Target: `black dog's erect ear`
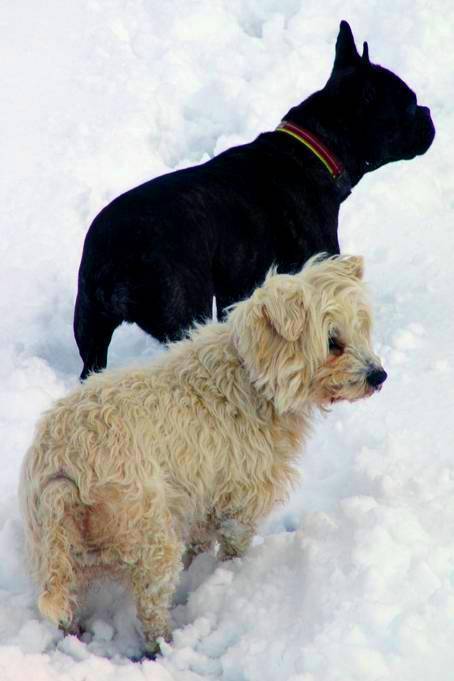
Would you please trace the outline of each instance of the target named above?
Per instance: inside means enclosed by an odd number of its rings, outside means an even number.
[[[370,64],[369,56],[368,43],[365,41],[363,44],[363,52],[361,58],[362,62],[366,64]]]
[[[343,19],[340,24],[340,28],[336,44],[335,60],[333,70],[347,68],[355,65],[360,61],[360,57],[357,51],[351,29],[348,23]]]

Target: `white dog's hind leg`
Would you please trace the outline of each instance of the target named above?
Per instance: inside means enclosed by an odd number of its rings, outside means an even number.
[[[147,539],[147,545],[143,546],[139,558],[135,564],[129,566],[131,584],[136,603],[138,617],[143,627],[146,652],[153,657],[159,650],[157,638],[162,637],[168,641],[172,638],[169,619],[169,610],[182,566],[182,556],[184,549],[183,543],[178,540],[172,528],[168,531],[161,526],[158,530],[155,526],[144,529],[144,535]]]

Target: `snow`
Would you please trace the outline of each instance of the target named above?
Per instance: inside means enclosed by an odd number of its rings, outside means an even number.
[[[454,458],[453,233],[454,192],[452,31],[454,6],[449,0],[404,0],[363,3],[352,0],[168,0],[80,0],[76,2],[10,0],[4,3],[0,23],[2,74],[0,117],[2,140],[0,196],[2,231],[0,246],[0,420],[1,426],[0,521],[0,680],[5,681],[199,681],[403,681],[452,680],[454,664]],[[389,376],[381,394],[361,404],[336,406],[328,417],[319,418],[301,466],[302,482],[285,507],[275,509],[244,559],[218,565],[212,556],[200,556],[183,578],[173,612],[174,640],[157,662],[134,663],[127,658],[138,652],[137,624],[130,596],[116,585],[97,586],[92,592],[83,641],[66,638],[39,616],[24,562],[22,527],[16,493],[19,468],[39,413],[76,383],[81,366],[72,334],[72,314],[82,242],[89,222],[108,201],[126,189],[163,172],[193,164],[275,126],[288,108],[324,84],[330,72],[339,20],[349,19],[359,46],[368,39],[371,59],[399,73],[417,92],[420,102],[431,106],[438,137],[425,157],[384,167],[363,180],[342,208],[340,236],[343,252],[363,254],[375,307],[375,338]],[[110,350],[110,366],[153,356],[161,348],[134,327],[122,327],[116,334]]]

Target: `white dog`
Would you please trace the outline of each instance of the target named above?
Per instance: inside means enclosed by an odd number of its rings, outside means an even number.
[[[225,323],[212,323],[196,328],[186,340],[170,345],[169,350],[146,368],[108,371],[92,377],[59,402],[42,418],[24,463],[20,487],[31,566],[41,590],[38,603],[40,611],[67,632],[78,632],[77,611],[83,589],[100,570],[129,578],[145,638],[145,653],[151,656],[159,650],[158,637],[170,638],[168,610],[186,551],[192,556],[218,539],[221,559],[242,555],[249,543],[259,520],[279,501],[283,501],[297,477],[295,465],[315,407],[324,408],[336,400],[357,400],[379,390],[386,376],[370,342],[371,318],[362,280],[362,258],[341,256],[327,259],[312,258],[298,275],[271,274],[249,299],[235,305]]]

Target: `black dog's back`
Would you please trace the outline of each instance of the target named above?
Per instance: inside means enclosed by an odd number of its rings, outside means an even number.
[[[315,206],[318,214],[315,218],[310,195],[317,190],[316,176],[326,173],[309,151],[304,163],[313,169],[307,183],[300,187],[301,160],[294,157],[292,141],[265,134],[252,143],[228,151],[200,166],[171,173],[146,183],[117,198],[96,217],[87,234],[79,274],[79,285],[74,324],[75,334],[85,365],[83,377],[91,370],[105,367],[108,346],[114,329],[123,321],[134,322],[161,341],[177,339],[195,321],[211,317],[213,295],[220,310],[248,295],[263,279],[271,264],[277,263],[282,271],[296,269],[311,255],[321,250],[338,253],[337,229],[338,189],[327,177],[324,204]],[[301,223],[313,224],[311,229],[301,230]]]
[[[425,152],[433,138],[433,128],[427,108],[417,106],[414,94],[396,75],[369,63],[368,56],[358,57],[349,26],[343,21],[336,48],[336,59],[333,72],[325,88],[291,110],[287,116],[293,123],[311,131],[344,163],[343,181],[335,181],[315,153],[293,136],[277,131],[260,135],[254,142],[230,149],[202,165],[163,175],[118,197],[94,219],[85,241],[80,270],[74,324],[75,335],[84,364],[82,377],[106,366],[108,346],[114,329],[123,321],[134,322],[161,341],[177,339],[192,323],[211,316],[213,295],[217,297],[218,311],[247,295],[261,282],[272,263],[282,271],[296,270],[315,252],[339,253],[337,233],[339,206],[364,173],[388,162]],[[386,103],[388,128],[383,128],[380,100]]]

